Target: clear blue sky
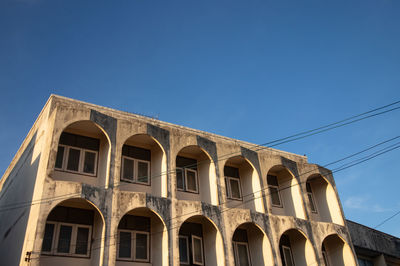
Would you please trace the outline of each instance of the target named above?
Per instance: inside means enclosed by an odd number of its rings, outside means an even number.
[[[2,0],[0,4],[0,122],[0,172],[4,172],[50,94],[57,94],[125,111],[156,115],[162,120],[256,143],[262,143],[335,121],[400,99],[400,0],[277,1],[201,1],[193,0],[171,1],[148,1],[140,0],[120,1]],[[357,166],[335,174],[336,183],[347,218],[371,227],[400,210],[399,149]],[[277,147],[283,150],[307,155],[310,162],[322,165],[399,134],[400,110],[313,137]],[[400,237],[400,215],[381,226],[380,230]]]

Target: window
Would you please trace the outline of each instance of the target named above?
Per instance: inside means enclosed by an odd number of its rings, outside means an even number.
[[[328,259],[327,254],[325,250],[322,251],[322,252],[324,263],[325,266],[330,266],[330,264]]]
[[[189,265],[189,246],[188,237],[186,236],[179,236],[179,256],[180,264]]]
[[[46,224],[43,242],[42,247],[42,254],[76,256],[89,257],[90,239],[92,227],[87,225],[76,224],[55,222],[47,222]]]
[[[148,185],[150,185],[150,171],[151,151],[146,149],[141,148],[132,146],[124,145],[122,153],[122,165],[121,180],[131,182]]]
[[[279,186],[277,176],[271,175],[267,175],[267,181],[270,195],[271,199],[272,206],[279,207],[283,207],[281,199],[279,190]]]
[[[231,199],[242,200],[241,185],[239,173],[239,169],[234,167],[226,166],[225,165],[224,170],[225,180],[227,197]]]
[[[372,266],[374,265],[372,261],[372,260],[364,258],[362,258],[358,257],[357,260],[359,265],[362,266]]]
[[[291,248],[287,246],[282,246],[283,256],[284,266],[293,266],[295,265],[293,259],[292,255]]]
[[[203,249],[202,238],[194,235],[192,235],[192,250],[193,260],[193,264],[198,265],[204,265],[203,258]]]
[[[181,191],[189,192],[198,193],[198,185],[197,164],[197,160],[194,159],[177,156],[176,163],[176,171],[177,189]]]
[[[150,262],[150,218],[141,216],[129,215],[125,215],[121,220],[118,227],[118,232],[117,259],[121,260],[143,262]]]
[[[312,185],[308,182],[306,182],[306,189],[310,205],[311,209],[312,212],[317,213],[317,211],[315,203],[313,198],[313,194],[311,186]]]
[[[251,266],[249,253],[248,247],[248,243],[246,242],[233,242],[234,247],[235,265],[238,266]]]
[[[118,230],[118,248],[117,252],[118,256],[118,259],[123,260],[135,261],[142,262],[149,262],[149,232],[138,231],[128,230]]]
[[[64,132],[61,136],[58,148],[55,165],[55,169],[65,171],[90,175],[95,176],[97,171],[97,160],[99,149],[99,140],[92,138],[73,134]]]

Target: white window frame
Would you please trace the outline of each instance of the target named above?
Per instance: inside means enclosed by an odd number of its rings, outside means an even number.
[[[121,180],[127,182],[141,184],[145,185],[149,185],[151,184],[150,181],[151,176],[150,175],[151,170],[150,168],[151,166],[150,161],[143,160],[137,159],[127,156],[122,156],[122,163],[121,176]],[[124,174],[124,169],[125,159],[127,159],[133,161],[134,166],[133,173],[133,180],[123,178]],[[147,174],[148,178],[147,182],[144,182],[138,181],[138,164],[139,162],[146,163],[148,167],[147,168]]]
[[[225,180],[227,188],[228,195],[226,196],[230,199],[237,200],[242,200],[242,194],[240,178],[234,177],[225,176]],[[240,197],[238,198],[232,196],[231,185],[230,181],[232,180],[237,181],[239,185],[239,191]]]
[[[180,167],[176,167],[175,173],[179,172],[178,171],[179,169],[182,174],[182,176],[183,188],[178,188],[178,184],[177,186],[177,190],[180,191],[185,191],[186,186],[185,185],[186,181],[185,180],[185,173],[184,168]],[[177,174],[175,174],[176,180],[176,185],[177,183]]]
[[[280,203],[279,205],[273,203],[271,190],[269,190],[271,202],[271,204],[274,208],[275,207],[283,208],[283,203],[282,198],[280,194],[280,191],[279,186],[272,185],[268,185],[269,188],[275,188],[277,191],[278,198]]]
[[[193,264],[198,265],[204,265],[204,257],[203,242],[202,237],[197,237],[199,236],[192,235],[192,256]],[[200,240],[201,252],[201,256],[202,260],[203,261],[199,262],[195,260],[194,243],[194,240],[196,239]]]
[[[248,261],[248,265],[251,265],[250,255],[249,251],[249,247],[247,242],[241,242],[233,241],[234,247],[235,264],[235,265],[239,265],[239,255],[237,246],[240,245],[245,245],[246,247]]]
[[[327,252],[323,250],[322,253],[323,258],[325,266],[330,266],[330,262],[328,256],[327,257]]]
[[[185,239],[186,244],[187,260],[188,261],[183,262],[182,260],[181,262],[181,257],[179,257],[179,260],[180,264],[187,265],[191,264],[190,263],[190,259],[189,246],[189,238],[190,237],[186,236],[179,235],[179,239]]]
[[[198,181],[197,170],[192,169],[188,168],[185,168],[185,177],[184,175],[185,181],[185,187],[186,191],[196,193],[198,193],[198,183],[197,185]],[[189,172],[193,172],[195,175],[195,183],[196,189],[194,190],[189,189],[187,183],[188,185],[187,179],[187,175],[188,177],[187,173]]]
[[[145,231],[132,230],[124,229],[118,229],[117,235],[118,233],[117,252],[117,259],[120,260],[128,261],[141,262],[150,262],[150,233]],[[131,233],[131,257],[129,258],[123,258],[119,257],[119,250],[120,244],[119,246],[120,240],[120,232],[127,232]],[[147,259],[137,259],[136,256],[136,234],[138,233],[147,235]]]
[[[317,207],[314,197],[313,193],[314,195],[311,185],[311,183],[307,182],[306,183],[306,190],[311,209],[311,212],[316,213],[318,213],[318,211]],[[309,184],[310,189],[310,193],[307,189],[307,184]],[[311,201],[310,199],[311,197]],[[313,209],[314,207],[314,211]]]
[[[97,174],[98,154],[100,152],[92,150],[61,144],[57,145],[59,146],[64,147],[64,151],[63,155],[62,166],[61,168],[54,168],[57,170],[74,173],[92,176],[96,176]],[[79,150],[80,152],[79,158],[78,171],[71,170],[67,169],[69,154],[71,148],[74,149]],[[94,153],[95,155],[94,173],[88,173],[83,171],[84,169],[84,157],[86,151],[89,152]]]
[[[292,265],[296,265],[294,264],[293,255],[291,249],[289,246],[282,245],[283,258],[284,258],[285,265],[288,265],[287,261],[288,261],[286,257],[286,253],[284,252],[285,248],[287,250],[289,250],[290,257],[291,263]]]
[[[90,257],[91,243],[92,230],[92,226],[88,225],[77,224],[60,222],[53,222],[49,221],[45,223],[48,224],[54,224],[55,226],[53,233],[51,251],[46,251],[41,253],[43,254],[54,255],[64,256],[85,257],[83,258]],[[60,229],[62,225],[66,226],[70,226],[72,227],[70,243],[69,249],[69,253],[67,253],[57,252],[58,246],[59,237]],[[78,228],[87,228],[89,229],[88,238],[88,245],[86,254],[76,254],[75,252],[77,236]]]

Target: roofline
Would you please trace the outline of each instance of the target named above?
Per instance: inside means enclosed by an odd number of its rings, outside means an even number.
[[[365,225],[352,221],[348,219],[345,220],[348,222],[353,223],[359,226],[361,226],[373,231],[378,233],[383,234],[390,237],[397,239],[400,241],[400,238],[397,237],[389,234],[382,231],[380,231],[378,230]]]

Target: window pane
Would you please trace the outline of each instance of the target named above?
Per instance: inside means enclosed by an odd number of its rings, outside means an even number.
[[[75,149],[71,148],[69,149],[69,153],[67,167],[68,170],[77,171],[79,171],[79,166],[80,154],[80,150]]]
[[[84,167],[83,172],[93,174],[95,173],[95,167],[96,153],[92,152],[85,151]]]
[[[237,244],[237,249],[239,264],[239,266],[248,266],[250,265],[249,262],[247,247],[247,245],[239,244]]]
[[[232,198],[240,199],[241,198],[240,191],[240,187],[239,180],[237,179],[230,179],[231,195]]]
[[[194,262],[201,263],[203,263],[202,244],[202,243],[201,239],[195,238],[193,238],[193,252]]]
[[[187,251],[188,251],[187,244],[187,239],[185,238],[180,237],[179,240],[179,252],[180,262],[184,263],[188,263],[189,261]]]
[[[284,257],[285,261],[285,266],[294,266],[292,259],[291,252],[292,251],[288,248],[283,248]]]
[[[133,180],[134,162],[134,161],[130,159],[124,158],[123,167],[123,171],[122,175],[123,179],[128,180],[134,181]]]
[[[120,236],[119,241],[119,258],[131,258],[131,233],[129,232],[120,232],[119,235]]]
[[[187,190],[196,191],[197,191],[196,174],[196,172],[190,171],[186,171],[187,179]]]
[[[71,240],[72,226],[61,225],[60,227],[58,243],[57,250],[58,253],[69,253],[70,251],[70,244]]]
[[[145,162],[140,162],[139,160],[138,165],[138,182],[147,183],[149,182],[148,172],[148,168],[149,164]]]
[[[316,209],[312,194],[310,193],[308,193],[308,196],[310,204],[311,210],[314,212],[316,212]]]
[[[56,159],[55,168],[57,168],[62,169],[63,165],[63,161],[64,153],[65,148],[62,146],[58,146],[58,149]]]
[[[281,203],[279,195],[279,191],[277,187],[269,187],[270,194],[272,202],[272,205],[281,206]]]
[[[306,190],[307,192],[312,193],[311,186],[309,182],[306,182]]]
[[[75,250],[75,254],[85,254],[86,256],[88,249],[88,244],[89,232],[89,228],[85,228],[79,227],[77,233],[76,246]]]
[[[42,251],[47,252],[51,252],[52,248],[52,244],[54,232],[54,228],[56,226],[53,224],[46,224],[45,229],[44,237],[42,247]]]
[[[136,259],[146,260],[148,259],[147,250],[147,241],[148,235],[146,234],[136,233]]]
[[[184,182],[183,169],[179,168],[176,169],[177,186],[178,189],[184,190]]]

